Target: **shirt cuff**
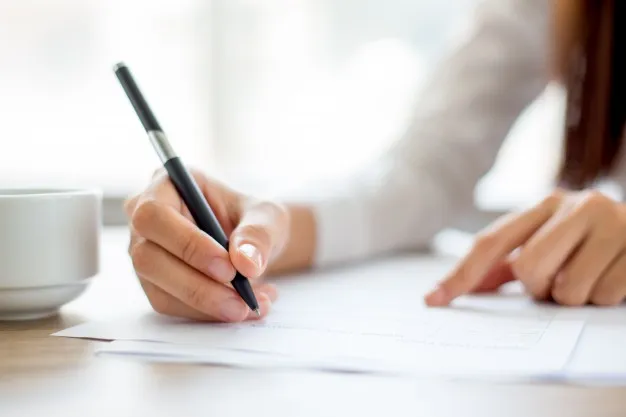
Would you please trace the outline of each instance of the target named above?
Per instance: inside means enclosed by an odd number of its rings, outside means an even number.
[[[315,217],[317,236],[314,266],[319,267],[324,267],[336,264],[348,262],[365,257],[368,253],[369,247],[369,232],[366,211],[362,202],[356,199],[330,198],[330,199],[313,202],[311,206]]]
[[[308,184],[308,186],[284,191],[271,196],[279,201],[289,204],[297,204],[309,207],[314,214],[316,225],[316,244],[313,262],[313,267],[323,267],[353,261],[366,256],[370,247],[369,236],[369,231],[366,206],[361,199],[349,195],[348,190],[344,189],[338,184],[324,183]]]

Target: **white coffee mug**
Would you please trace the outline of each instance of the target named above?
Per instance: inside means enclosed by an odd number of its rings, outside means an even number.
[[[100,190],[26,189],[0,190],[0,320],[19,320],[41,318],[55,314],[62,305],[72,300],[84,291],[89,281],[99,270],[99,244],[100,240],[102,196]]]

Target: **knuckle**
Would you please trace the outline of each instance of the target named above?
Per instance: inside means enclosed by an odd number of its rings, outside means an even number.
[[[185,288],[183,296],[183,300],[190,306],[202,312],[206,312],[207,303],[210,298],[206,288],[200,285],[192,285]]]
[[[537,267],[537,264],[534,259],[531,259],[526,256],[519,256],[518,258],[511,262],[511,269],[514,275],[524,286],[527,292],[537,299],[543,299],[547,297],[546,288],[550,286],[545,283],[548,281],[549,277]]]
[[[540,288],[537,286],[530,286],[526,283],[524,283],[524,287],[525,289],[535,301],[545,301],[549,299],[550,293],[550,289],[549,287],[545,288]]]
[[[529,263],[526,256],[522,256],[522,253],[517,257],[511,261],[511,269],[515,277],[519,280],[523,281],[531,274]]]
[[[583,210],[592,211],[608,208],[610,201],[605,195],[600,192],[596,190],[591,190],[584,193],[581,200],[580,205]]]
[[[136,271],[140,273],[144,273],[149,271],[152,264],[152,251],[150,247],[150,244],[145,241],[141,241],[134,244],[130,249],[130,254],[133,266]]]
[[[576,274],[573,272],[574,270],[573,266],[570,264],[565,266],[565,267],[558,271],[557,275],[558,281],[556,279],[553,288],[563,291],[567,291],[571,285],[572,282],[576,282]]]
[[[596,290],[592,295],[590,300],[592,304],[599,306],[611,306],[619,304],[622,301],[620,297],[613,293],[609,291],[601,290]]]
[[[582,306],[586,303],[586,299],[584,295],[563,286],[555,286],[552,291],[552,297],[557,303],[565,306],[576,307]]]
[[[161,209],[160,204],[153,200],[148,200],[142,202],[137,205],[133,214],[131,222],[132,227],[140,233],[152,227],[159,217]]]
[[[160,314],[167,315],[171,314],[172,308],[171,304],[173,297],[161,290],[153,284],[148,281],[140,276],[139,277],[139,281],[142,288],[148,300],[150,305],[154,311]]]
[[[547,197],[545,197],[541,204],[548,207],[553,207],[559,204],[563,199],[566,194],[563,190],[559,189],[556,189],[550,193]]]
[[[191,265],[196,258],[198,254],[200,245],[199,243],[199,239],[192,234],[188,238],[183,241],[182,246],[182,250],[181,254],[182,260],[186,263]]]
[[[620,289],[620,285],[615,285],[620,282],[618,275],[614,273],[609,274],[604,276],[600,282],[598,283],[591,296],[590,300],[594,305],[607,306],[616,305],[620,303],[624,300],[623,293]]]
[[[170,310],[170,299],[164,294],[159,293],[147,292],[146,294],[149,302],[151,306],[154,311],[160,314],[167,315]]]

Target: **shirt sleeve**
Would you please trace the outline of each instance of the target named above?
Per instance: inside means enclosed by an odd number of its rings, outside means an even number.
[[[438,67],[434,77],[420,94],[406,133],[389,151],[365,169],[330,187],[320,185],[321,194],[310,188],[306,193],[319,196],[310,200],[317,222],[317,242],[315,265],[322,266],[380,255],[386,252],[425,247],[438,231],[453,224],[458,217],[473,208],[473,195],[476,184],[491,168],[504,138],[520,114],[544,89],[548,78],[547,58],[549,2],[544,0],[486,0],[479,5],[469,35]]]

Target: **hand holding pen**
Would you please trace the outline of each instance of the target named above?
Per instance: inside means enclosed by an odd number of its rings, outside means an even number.
[[[132,228],[129,252],[136,272],[153,308],[159,313],[201,320],[235,322],[266,315],[277,295],[274,287],[259,280],[266,268],[269,260],[277,255],[286,242],[289,221],[287,212],[282,206],[244,196],[196,172],[190,174],[174,152],[160,126],[149,109],[126,67],[120,64],[116,68],[116,73],[135,108],[165,168],[156,174],[151,184],[145,191],[129,200],[125,207]]]

